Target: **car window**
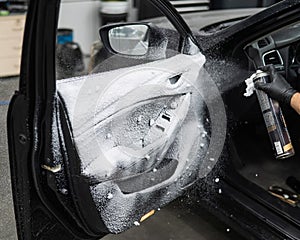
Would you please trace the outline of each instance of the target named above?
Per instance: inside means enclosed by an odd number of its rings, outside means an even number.
[[[179,53],[179,37],[178,33],[166,17],[162,17],[164,21],[169,25],[165,28],[157,27],[149,21],[150,27],[146,27],[142,25],[135,25],[113,29],[110,32],[110,40],[115,47],[122,47],[124,50],[118,49],[120,54],[116,55],[113,54],[105,48],[99,34],[99,29],[101,26],[101,18],[98,16],[87,16],[70,15],[69,12],[74,10],[74,4],[62,3],[58,25],[57,34],[56,59],[56,76],[57,80],[86,75],[98,72],[103,72],[124,67],[132,66],[170,57]],[[143,49],[138,54],[137,49],[134,53],[128,47],[135,44]],[[141,42],[137,45],[137,38],[142,36],[148,40]],[[92,27],[86,29],[86,24]],[[77,22],[83,22],[78,26]],[[149,41],[151,42],[148,47]]]

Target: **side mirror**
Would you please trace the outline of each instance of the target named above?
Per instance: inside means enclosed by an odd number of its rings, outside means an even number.
[[[144,55],[148,52],[150,35],[150,29],[148,25],[139,23],[140,24],[122,24],[106,26],[100,29],[100,35],[105,46],[109,48],[112,52],[120,54],[128,55],[133,56],[140,56]]]

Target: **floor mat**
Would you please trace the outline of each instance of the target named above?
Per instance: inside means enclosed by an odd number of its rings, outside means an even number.
[[[267,190],[271,185],[275,185],[283,187],[289,189],[289,187],[285,184],[286,180],[289,176],[294,176],[300,180],[300,159],[299,154],[287,159],[276,159],[273,154],[270,141],[267,134],[256,135],[254,131],[249,131],[247,132],[243,132],[236,140],[236,148],[240,158],[242,159],[243,167],[238,170],[241,174],[243,176],[252,182]]]

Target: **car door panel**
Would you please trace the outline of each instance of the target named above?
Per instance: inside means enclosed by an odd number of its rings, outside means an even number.
[[[118,233],[134,225],[148,212],[166,204],[181,194],[187,185],[199,178],[200,156],[204,154],[208,146],[209,136],[201,137],[205,131],[201,113],[205,107],[201,94],[197,90],[197,85],[201,82],[198,77],[199,71],[205,60],[202,54],[195,56],[180,55],[164,60],[128,68],[71,79],[62,80],[57,83],[58,95],[65,105],[80,163],[81,173],[85,178],[86,184],[90,184],[89,188],[93,199],[100,216],[109,232]],[[171,77],[180,76],[176,83],[170,82]],[[202,143],[204,147],[198,147]]]

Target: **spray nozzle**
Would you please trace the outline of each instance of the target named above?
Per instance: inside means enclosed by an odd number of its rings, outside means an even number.
[[[247,79],[245,81],[247,87],[246,88],[246,92],[244,94],[245,97],[249,97],[254,93],[255,89],[254,85],[254,81],[253,81],[255,77],[259,70],[257,70],[257,72],[253,74]]]

